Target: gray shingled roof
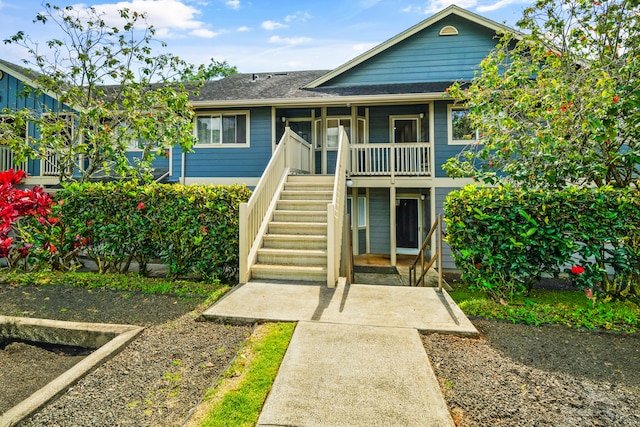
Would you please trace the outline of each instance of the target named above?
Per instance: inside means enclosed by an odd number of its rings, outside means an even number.
[[[36,78],[41,74],[31,69],[21,66],[7,61],[0,58],[0,64],[4,65],[7,68],[23,76],[31,78]]]
[[[220,80],[206,82],[197,96],[193,96],[190,100],[202,102],[213,101],[284,99],[304,99],[330,97],[427,93],[434,93],[443,92],[453,82],[431,82],[378,85],[365,85],[345,87],[321,87],[313,89],[302,89],[309,83],[329,72],[325,70],[311,71],[278,72],[272,73],[244,73],[232,75]]]

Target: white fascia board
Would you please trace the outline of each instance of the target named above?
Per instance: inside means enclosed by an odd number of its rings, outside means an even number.
[[[433,92],[429,93],[404,94],[390,95],[370,95],[335,97],[311,98],[259,99],[226,100],[214,101],[192,101],[191,104],[194,108],[226,108],[237,107],[286,106],[290,107],[295,106],[303,107],[314,106],[332,105],[355,104],[360,105],[383,104],[396,104],[406,102],[423,102],[443,99],[444,92]]]
[[[39,89],[39,85],[30,78],[23,74],[9,67],[2,63],[0,63],[0,70],[4,72],[5,74],[13,76],[25,85],[29,86],[35,89]],[[57,100],[57,95],[54,94],[48,91],[41,92],[45,94],[53,99]]]

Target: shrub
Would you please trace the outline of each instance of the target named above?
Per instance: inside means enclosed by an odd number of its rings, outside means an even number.
[[[590,189],[572,187],[556,191],[526,191],[510,187],[484,188],[469,186],[450,194],[445,203],[447,236],[457,267],[462,270],[462,277],[474,287],[483,289],[496,298],[510,298],[514,295],[527,293],[544,273],[555,275],[566,271],[578,286],[601,291],[614,298],[640,298],[640,192],[631,190],[614,190],[610,188]]]
[[[207,278],[217,277],[228,281],[233,279],[237,273],[238,263],[238,208],[240,203],[248,200],[250,192],[245,186],[190,186],[157,184],[140,186],[132,182],[69,184],[55,196],[60,201],[62,220],[67,224],[66,241],[72,246],[81,247],[88,256],[95,261],[100,272],[126,272],[134,259],[138,262],[142,273],[146,273],[146,265],[154,258],[166,264],[170,276],[174,278],[193,274]]]

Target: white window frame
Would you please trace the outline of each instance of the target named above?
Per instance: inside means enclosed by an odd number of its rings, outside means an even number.
[[[329,121],[334,120],[338,121],[338,130],[342,120],[349,120],[350,124],[349,128],[350,130],[348,135],[350,141],[353,134],[353,118],[350,116],[330,116],[325,118],[323,130],[324,132],[322,142],[326,147],[326,151],[337,151],[339,146],[331,147],[328,144],[328,134],[329,126],[328,128]]]
[[[475,138],[458,140],[453,139],[453,124],[452,115],[453,111],[470,110],[466,107],[461,105],[447,104],[447,123],[448,141],[448,145],[465,145],[476,144],[480,143],[480,137],[478,128],[475,131]]]
[[[390,124],[390,140],[392,143],[396,143],[395,138],[395,120],[412,120],[416,122],[416,141],[411,141],[419,144],[422,138],[421,131],[422,133],[421,119],[419,114],[412,114],[410,115],[393,115],[389,116]]]
[[[203,112],[195,113],[193,131],[194,136],[197,140],[198,136],[198,118],[203,117],[220,117],[221,121],[224,116],[232,116],[246,115],[246,143],[226,143],[222,141],[215,143],[203,143],[198,140],[194,146],[194,148],[250,148],[250,110],[230,110],[228,111],[221,111]],[[222,128],[221,130],[221,136],[222,134]]]
[[[366,196],[358,196],[358,230],[366,229],[367,225],[367,216],[368,218],[367,209],[367,200]],[[353,214],[353,196],[347,196],[347,205],[351,208],[350,210]],[[351,213],[350,217],[350,227],[353,228],[353,216]],[[362,202],[362,205],[359,203]]]

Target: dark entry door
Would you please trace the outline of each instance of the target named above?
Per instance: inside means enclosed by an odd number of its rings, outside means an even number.
[[[406,199],[400,198],[396,204],[396,248],[418,249],[419,242],[418,241],[418,199]]]

